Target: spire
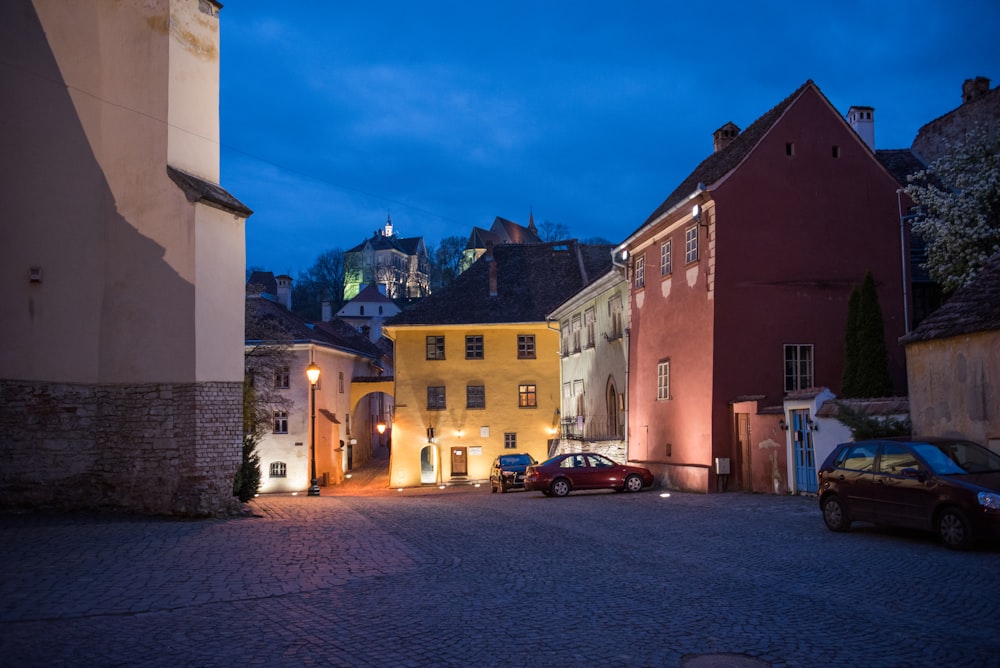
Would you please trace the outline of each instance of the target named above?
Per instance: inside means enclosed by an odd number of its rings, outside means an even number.
[[[528,229],[532,232],[537,234],[537,229],[534,222],[533,215],[533,207],[529,206],[529,220]]]
[[[387,237],[393,237],[393,225],[392,225],[390,212],[387,209],[387,218],[384,235]]]

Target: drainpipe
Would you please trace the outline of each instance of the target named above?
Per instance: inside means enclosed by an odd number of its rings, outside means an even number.
[[[897,203],[900,222],[901,257],[902,273],[902,288],[904,319],[904,334],[910,334],[910,328],[908,302],[909,297],[908,282],[908,264],[907,260],[905,226],[906,221],[911,216],[904,216],[902,211],[901,196],[903,190],[897,188]]]

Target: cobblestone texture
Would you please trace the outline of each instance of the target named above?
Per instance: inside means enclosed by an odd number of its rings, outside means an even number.
[[[576,493],[558,500],[533,493],[490,494],[488,486],[423,490],[352,489],[350,482],[319,497],[275,496],[255,500],[253,518],[181,521],[100,515],[0,516],[0,657],[11,666],[606,666],[1000,666],[1000,548],[993,546],[970,553],[950,552],[925,535],[860,526],[846,535],[825,530],[814,498],[742,495]]]

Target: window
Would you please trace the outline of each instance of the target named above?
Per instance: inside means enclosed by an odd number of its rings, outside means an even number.
[[[787,392],[814,387],[813,370],[813,344],[785,344],[784,349],[784,388]]]
[[[596,323],[595,308],[588,308],[584,314],[584,324],[586,335],[586,346],[592,349],[595,345],[595,329]]]
[[[427,391],[427,404],[428,410],[444,410],[446,407],[446,397],[445,386],[428,386]]]
[[[506,432],[504,435],[504,449],[517,449],[517,437],[516,433],[510,432]]]
[[[793,156],[794,154],[794,144],[790,142],[786,143],[785,148],[786,156]]]
[[[688,263],[696,262],[698,259],[698,226],[694,225],[685,230],[685,262]]]
[[[468,335],[466,338],[466,359],[484,359],[483,335]]]
[[[344,393],[344,371],[339,371],[338,374],[338,383],[339,393]]]
[[[288,413],[284,411],[276,411],[274,414],[273,433],[278,434],[288,434]]]
[[[672,273],[672,240],[666,240],[661,245],[661,268],[661,276],[665,276]]]
[[[670,360],[669,359],[659,362],[657,370],[657,400],[666,400],[670,399]]]
[[[571,334],[571,346],[572,344],[571,352],[575,353],[579,353],[581,349],[581,333],[582,327],[580,314],[572,317]]]
[[[840,147],[837,145],[833,145],[832,148],[832,157],[836,159],[840,157]]]
[[[610,338],[614,339],[621,338],[623,334],[622,309],[622,301],[620,296],[613,296],[609,301],[608,305],[611,324],[611,329]]]
[[[287,475],[287,465],[283,462],[272,462],[269,467],[269,477],[274,478],[285,478]]]
[[[565,382],[563,385],[563,394],[564,398],[569,399],[573,397],[572,382]]]
[[[569,355],[571,351],[571,326],[569,321],[564,321],[560,323],[560,327],[562,347],[562,354],[564,357]]]
[[[528,407],[533,408],[537,407],[537,401],[536,386],[533,384],[519,384],[519,407],[524,408]]]
[[[430,360],[439,359],[437,360],[445,359],[445,336],[426,336],[426,359]]]
[[[536,357],[535,342],[535,335],[518,335],[517,343],[518,347],[517,353],[518,359],[533,359]]]
[[[474,409],[485,409],[485,387],[481,385],[467,385],[467,408]]]
[[[644,256],[639,256],[635,258],[633,267],[634,279],[634,284],[636,289],[644,288]]]
[[[274,383],[275,389],[288,389],[290,384],[290,368],[286,366],[284,367],[280,367],[275,370]]]

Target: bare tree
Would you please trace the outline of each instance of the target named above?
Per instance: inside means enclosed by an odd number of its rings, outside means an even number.
[[[344,287],[346,270],[345,261],[345,254],[342,249],[336,248],[324,252],[319,255],[312,266],[298,275],[293,288],[293,311],[299,315],[313,321],[319,320],[322,313],[322,303],[327,300],[335,313],[343,305]]]
[[[437,249],[429,249],[428,254],[431,259],[430,273],[431,277],[431,283],[434,289],[450,284],[461,271],[461,266],[466,239],[460,236],[450,236],[442,239]]]
[[[544,242],[558,241],[570,238],[570,234],[566,224],[545,220],[538,227],[538,236]]]

